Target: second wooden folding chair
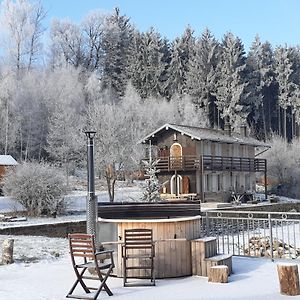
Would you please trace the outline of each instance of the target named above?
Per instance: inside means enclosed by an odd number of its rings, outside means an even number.
[[[152,230],[150,229],[128,229],[124,231],[124,243],[122,246],[123,268],[123,282],[124,286],[143,285],[155,285],[154,259],[155,255],[155,246],[154,246]],[[151,282],[140,281],[136,282],[128,282],[128,278],[149,279]]]

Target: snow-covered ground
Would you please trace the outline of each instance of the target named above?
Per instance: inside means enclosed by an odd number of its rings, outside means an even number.
[[[175,300],[209,299],[213,300],[224,299],[248,299],[263,300],[290,299],[290,297],[279,294],[279,285],[277,276],[276,265],[269,260],[264,259],[233,257],[233,266],[234,274],[230,276],[228,284],[222,284],[208,283],[207,278],[197,276],[193,276],[182,278],[157,280],[157,285],[154,287],[123,287],[121,278],[110,277],[107,281],[114,295],[112,299],[105,292],[101,292],[98,299],[147,300],[162,299],[166,300],[170,299]],[[35,253],[41,260],[37,263],[19,262],[6,266],[0,266],[0,299],[19,300],[57,300],[64,299],[68,291],[74,282],[75,278],[68,252],[66,239],[54,239],[38,237],[25,237],[24,240],[15,240],[16,245],[19,243],[23,245],[15,248],[16,256],[23,246],[23,253],[30,252]],[[56,253],[60,253],[57,259],[58,254],[54,255],[49,255],[52,250]],[[292,299],[300,299],[300,296],[296,296]],[[43,255],[42,248],[48,255]]]
[[[140,184],[137,183],[133,186],[121,186],[116,188],[115,195],[115,202],[130,201],[136,201],[141,198],[143,192]],[[86,211],[86,201],[87,191],[75,191],[69,195],[65,196],[65,200],[67,211]],[[0,197],[0,213],[12,212],[25,210],[24,209],[21,204],[12,199],[8,197]],[[109,202],[108,192],[105,190],[95,191],[98,198],[98,202]]]
[[[0,299],[17,300],[55,300],[64,299],[75,279],[68,251],[68,244],[67,239],[32,236],[12,236],[0,235],[0,246],[5,238],[14,238],[14,255],[15,263],[7,266],[0,266]],[[287,299],[291,297],[280,295],[276,268],[276,264],[267,259],[257,258],[233,257],[233,268],[234,274],[230,276],[229,283],[225,284],[218,284],[208,283],[205,277],[194,276],[182,278],[157,280],[157,287],[123,287],[122,279],[113,277],[109,278],[108,283],[114,294],[113,299],[143,300],[154,299],[190,300],[213,299],[253,299],[257,300],[268,299]],[[59,216],[55,219],[49,218],[30,219],[26,222],[10,223],[2,223],[2,226],[22,226],[40,223],[64,222],[70,220],[77,221],[85,219],[85,200],[86,192],[77,192],[68,197],[68,208],[72,211],[79,211],[77,215]],[[141,194],[141,189],[137,187],[124,187],[117,191],[116,197],[117,201],[125,201],[138,198]],[[4,197],[0,197],[0,212],[11,211],[19,209],[14,201]],[[108,201],[106,191],[97,192],[99,201]],[[97,299],[112,299],[104,291]],[[300,299],[299,295],[292,299]],[[299,260],[295,261],[300,264]]]

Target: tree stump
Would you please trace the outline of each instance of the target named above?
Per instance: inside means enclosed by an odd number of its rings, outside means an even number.
[[[9,264],[13,263],[13,249],[14,239],[6,239],[8,240],[4,240],[2,246],[2,264]]]
[[[217,265],[219,266],[214,266],[210,267],[208,277],[208,282],[223,283],[227,283],[228,281],[228,267],[224,265]]]
[[[280,293],[286,295],[294,296],[295,295],[299,295],[300,293],[299,281],[298,270],[298,265],[296,264],[290,264],[286,263],[288,264],[277,264],[277,270],[279,279],[280,287]]]

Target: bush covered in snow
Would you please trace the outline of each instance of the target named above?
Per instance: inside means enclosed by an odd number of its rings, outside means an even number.
[[[16,167],[16,170],[10,172],[5,176],[4,183],[4,193],[12,197],[26,208],[29,214],[34,216],[45,215],[55,215],[64,210],[64,205],[63,196],[66,192],[66,186],[64,183],[64,178],[60,170],[46,163],[25,163]]]
[[[288,143],[282,138],[275,136],[271,142],[271,148],[266,152],[263,157],[267,159],[268,169],[268,177],[273,179],[275,181],[277,190],[276,191],[277,195],[281,195],[300,199],[300,155],[299,157],[300,149],[300,139],[294,139],[292,143]]]

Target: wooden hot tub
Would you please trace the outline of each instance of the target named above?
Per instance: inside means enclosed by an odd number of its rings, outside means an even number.
[[[121,250],[123,239],[124,229],[143,228],[152,229],[155,243],[155,278],[168,278],[173,277],[188,276],[192,275],[191,262],[191,245],[190,240],[200,238],[200,215],[196,216],[167,218],[159,219],[109,219],[99,218],[98,223],[99,229],[109,224],[115,232],[117,241],[116,267],[113,273],[119,277],[122,277],[122,254]],[[138,277],[143,275],[140,270],[133,270],[133,275]],[[101,239],[102,241],[106,239]]]

